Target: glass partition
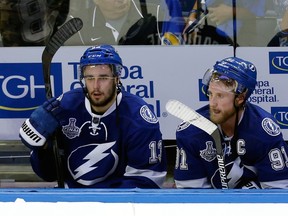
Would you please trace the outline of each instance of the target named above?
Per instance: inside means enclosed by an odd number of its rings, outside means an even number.
[[[1,46],[41,46],[46,44],[48,40],[63,23],[74,17],[80,17],[84,23],[84,27],[64,44],[74,46],[83,45],[95,45],[105,43],[115,45],[211,45],[254,46],[258,47],[275,46],[285,46],[287,42],[287,30],[288,17],[286,10],[288,0],[162,0],[36,0],[0,0],[0,20]]]

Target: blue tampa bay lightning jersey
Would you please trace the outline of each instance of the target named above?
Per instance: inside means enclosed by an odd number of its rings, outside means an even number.
[[[159,128],[159,122],[151,109],[150,105],[147,104],[140,98],[124,91],[118,94],[117,99],[118,104],[116,107],[116,102],[102,115],[93,114],[90,105],[81,88],[64,93],[61,97],[60,104],[63,110],[64,116],[61,121],[61,126],[59,136],[58,144],[64,152],[64,162],[65,182],[68,187],[117,188],[161,188],[166,178],[166,155],[162,143],[162,135]],[[34,172],[47,181],[56,181],[56,172],[53,168],[52,156],[46,153],[50,150],[41,149],[32,151],[31,162]]]
[[[258,106],[248,103],[238,125],[238,133],[236,142],[231,142],[231,138],[225,139],[222,135],[222,146],[225,160],[228,184],[229,188],[288,188],[288,147],[276,122],[273,116]],[[207,133],[196,127],[183,121],[178,127],[176,132],[177,148],[176,162],[174,173],[176,188],[221,188],[221,184],[220,177],[216,155],[216,148],[213,138]],[[207,105],[196,111],[202,115],[209,119],[209,106]]]

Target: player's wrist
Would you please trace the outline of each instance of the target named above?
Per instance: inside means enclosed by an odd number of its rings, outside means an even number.
[[[25,145],[31,149],[43,147],[48,139],[52,136],[60,125],[57,119],[53,116],[51,112],[49,112],[41,106],[40,106],[31,114],[30,118],[25,121],[21,126],[19,134],[22,141]]]
[[[197,19],[189,19],[188,24],[188,26],[192,25],[196,20]]]
[[[196,14],[194,15],[196,15],[198,11],[197,9],[193,9],[189,12],[189,16]]]

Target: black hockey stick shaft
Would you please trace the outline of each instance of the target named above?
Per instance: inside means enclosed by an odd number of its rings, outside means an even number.
[[[55,54],[60,47],[72,36],[76,33],[83,27],[83,21],[79,18],[73,18],[68,21],[61,26],[52,36],[49,40],[43,51],[42,56],[43,75],[44,79],[46,98],[49,99],[52,97],[52,90],[50,76],[51,72],[50,69],[52,60]],[[61,154],[59,152],[58,144],[57,139],[57,135],[52,137],[53,146],[53,150],[55,161],[56,170],[58,187],[60,188],[64,188],[64,179]]]
[[[60,27],[49,40],[43,51],[42,56],[43,73],[44,77],[45,88],[46,94],[46,98],[48,99],[52,97],[52,92],[50,76],[50,68],[52,59],[59,48],[72,36],[76,33],[83,27],[83,23],[81,19],[79,18],[72,18]]]
[[[233,22],[233,53],[234,57],[236,56],[236,52],[237,44],[238,43],[237,40],[237,16],[236,12],[237,14],[236,5],[236,0],[232,0],[232,6]]]
[[[219,170],[220,178],[222,189],[228,189],[227,174],[225,164],[224,155],[222,147],[221,137],[220,134],[219,129],[216,129],[211,135],[213,138],[215,142],[216,148],[216,154],[218,165]]]

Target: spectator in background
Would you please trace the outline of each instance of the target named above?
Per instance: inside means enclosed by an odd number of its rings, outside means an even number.
[[[3,46],[41,46],[45,45],[49,38],[57,29],[61,25],[65,22],[69,8],[69,0],[52,0],[48,1],[44,0],[27,1],[9,0],[0,0],[0,30],[2,42]]]
[[[279,46],[284,47],[288,46],[288,0],[273,0],[275,12],[278,17],[277,18],[276,34],[271,40],[268,44],[268,46]]]
[[[167,6],[171,5],[170,3],[174,1],[174,5],[178,1],[166,0],[169,4],[165,2],[157,0],[152,3],[144,0],[96,0],[86,1],[86,5],[84,8],[82,2],[77,1],[71,2],[70,13],[70,17],[79,17],[83,19],[84,25],[81,31],[65,43],[65,45],[91,45],[103,43],[117,45],[148,45],[161,44],[164,33],[162,30],[162,26],[166,32],[171,32],[176,35],[181,35],[184,25],[184,19],[182,22],[182,29],[178,29],[178,19],[172,18],[166,15],[172,15],[166,12],[169,10]],[[173,23],[175,19],[177,22]]]
[[[211,33],[212,37],[224,37],[224,39],[228,37],[232,39],[234,38],[233,26],[233,5],[231,0],[196,0],[189,16],[187,20],[187,24],[185,28],[184,33],[190,27],[190,28],[195,25],[195,21],[200,20],[201,13],[203,17],[203,13],[207,12],[207,15],[202,24],[204,23],[209,26],[213,26],[216,27],[216,32],[212,34]],[[236,2],[236,16],[237,20],[236,25],[237,41],[237,45],[244,46],[252,46],[257,44],[256,23],[256,17],[260,16],[264,16],[265,12],[265,6],[266,0],[240,0]],[[193,37],[189,39],[186,35],[186,40],[188,44],[193,44]],[[205,41],[218,42],[212,39]],[[199,27],[199,33],[201,36],[201,27]],[[198,8],[202,9],[202,12]],[[206,37],[205,33],[203,37]],[[222,43],[222,40],[219,41]],[[223,42],[225,43],[225,39]]]

